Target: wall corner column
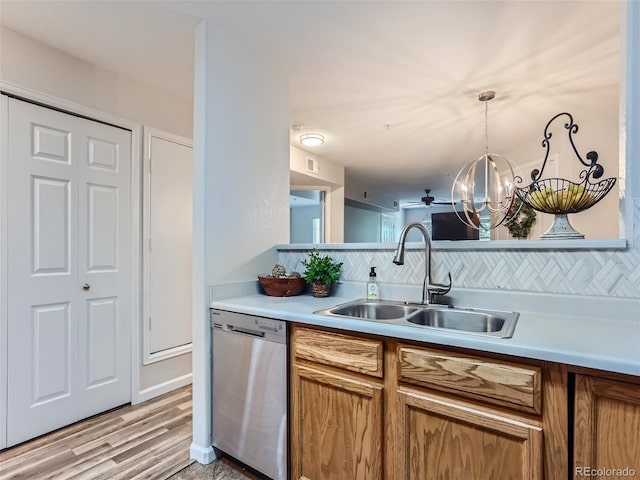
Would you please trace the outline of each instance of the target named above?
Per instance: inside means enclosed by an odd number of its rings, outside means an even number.
[[[194,148],[193,171],[193,285],[192,313],[193,349],[192,359],[193,363],[193,434],[189,457],[203,464],[208,464],[216,459],[212,444],[211,371],[211,334],[209,320],[208,289],[205,276],[206,252],[206,231],[205,227],[206,209],[206,154],[207,150],[206,133],[207,27],[207,22],[204,20],[195,27],[194,116],[194,129],[193,142]]]

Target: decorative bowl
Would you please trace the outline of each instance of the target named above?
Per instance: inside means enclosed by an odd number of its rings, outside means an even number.
[[[539,237],[542,239],[583,239],[584,235],[575,230],[570,223],[567,215],[580,212],[590,208],[602,199],[613,188],[617,178],[610,178],[592,183],[588,175],[580,184],[561,178],[550,178],[533,181],[529,186],[515,189],[515,193],[520,200],[534,209],[543,213],[554,214],[554,221],[550,229]]]
[[[303,277],[275,277],[267,275],[258,275],[258,279],[265,293],[270,296],[280,297],[284,297],[300,295],[303,291],[307,282]]]
[[[609,178],[592,184],[588,179],[580,183],[576,183],[562,178],[549,178],[532,182],[529,186],[516,189],[516,193],[519,198],[534,209],[544,213],[555,214],[568,214],[581,212],[591,207],[601,200],[614,186],[616,178]]]

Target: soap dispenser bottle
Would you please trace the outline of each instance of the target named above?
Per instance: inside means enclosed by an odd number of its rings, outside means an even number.
[[[369,278],[367,285],[367,300],[379,300],[379,285],[377,280],[377,276],[375,270],[376,267],[371,267]]]

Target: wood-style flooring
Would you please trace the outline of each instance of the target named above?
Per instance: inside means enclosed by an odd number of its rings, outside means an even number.
[[[177,473],[176,478],[196,478],[188,475],[191,470],[199,472],[198,478],[223,479],[249,479],[234,469],[233,463],[227,462],[200,468],[190,467],[189,449],[192,435],[192,418],[191,385],[134,406],[125,406],[96,416],[0,452],[0,480],[11,480],[71,479],[78,480],[131,480],[135,479],[164,480]]]

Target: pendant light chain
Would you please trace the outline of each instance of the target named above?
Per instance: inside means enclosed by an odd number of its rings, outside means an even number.
[[[485,108],[485,154],[488,154],[489,150],[488,131],[488,100],[484,100]]]

